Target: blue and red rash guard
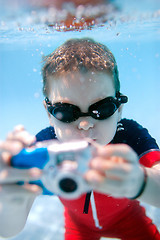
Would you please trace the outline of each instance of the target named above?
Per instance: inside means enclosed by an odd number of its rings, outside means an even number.
[[[61,198],[60,199],[64,206],[65,212],[64,211],[65,219],[65,240],[98,240],[102,237],[118,238],[125,240],[160,240],[160,234],[155,226],[152,222],[151,219],[146,216],[144,207],[140,206],[138,201],[125,198],[115,198],[109,195],[97,193],[93,191],[92,193],[83,194],[80,198],[73,200],[68,200]],[[113,144],[120,143],[124,143],[129,145],[136,151],[139,156],[139,162],[146,167],[151,167],[160,161],[160,151],[156,142],[149,134],[148,131],[136,122],[132,120],[122,119],[119,125],[119,131],[117,131],[115,136],[111,143]],[[37,134],[37,141],[47,140],[56,138],[55,132],[53,127],[49,127]]]

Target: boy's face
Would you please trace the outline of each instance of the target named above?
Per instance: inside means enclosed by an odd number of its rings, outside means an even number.
[[[105,73],[89,72],[85,73],[75,72],[71,72],[56,78],[51,76],[48,78],[49,84],[49,92],[48,97],[52,104],[59,102],[74,104],[80,108],[83,113],[87,112],[90,105],[100,100],[110,96],[115,96],[115,89],[113,83],[112,75]],[[116,132],[117,127],[117,123],[121,117],[121,106],[112,116],[107,119],[103,120],[99,120],[95,119],[90,116],[85,117],[81,117],[75,121],[70,123],[65,123],[58,120],[49,113],[50,124],[54,127],[57,137],[60,141],[77,140],[81,139],[85,137],[90,138],[102,145],[108,144],[113,138]]]

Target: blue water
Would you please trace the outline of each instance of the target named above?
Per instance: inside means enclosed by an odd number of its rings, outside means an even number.
[[[159,126],[160,120],[160,115],[159,106],[160,100],[159,95],[160,83],[159,79],[160,65],[160,42],[159,37],[150,36],[147,39],[148,30],[146,27],[141,36],[135,34],[132,28],[123,30],[122,26],[117,26],[112,33],[108,32],[106,26],[91,31],[84,30],[80,35],[79,32],[59,33],[55,32],[53,36],[49,33],[46,37],[39,35],[35,41],[30,35],[28,40],[24,32],[21,39],[16,41],[16,36],[13,43],[11,38],[10,42],[4,42],[0,43],[0,59],[1,57],[0,72],[1,79],[0,86],[0,113],[1,117],[0,138],[3,139],[8,131],[9,131],[18,123],[24,124],[27,130],[34,134],[47,125],[48,125],[47,115],[43,109],[42,101],[43,97],[41,90],[42,86],[41,67],[41,59],[43,54],[47,55],[68,38],[89,36],[107,45],[115,55],[118,64],[121,84],[121,91],[128,95],[129,99],[129,103],[125,105],[123,117],[133,118],[149,129],[152,134],[160,145],[160,130]]]
[[[97,26],[90,30],[62,32],[57,32],[55,28],[50,28],[44,23],[35,21],[32,9],[19,7],[15,7],[15,11],[11,12],[11,10],[6,8],[7,2],[0,0],[4,9],[3,13],[0,18],[0,81],[0,113],[1,117],[0,138],[4,139],[7,132],[11,130],[15,125],[20,123],[24,125],[28,131],[34,134],[47,125],[48,125],[48,119],[42,105],[43,96],[41,90],[42,86],[41,69],[41,62],[42,56],[50,53],[67,39],[75,37],[91,37],[107,45],[115,55],[119,68],[121,87],[121,91],[128,95],[129,99],[129,103],[125,105],[123,117],[133,118],[149,129],[150,133],[156,138],[160,145],[160,131],[159,126],[160,120],[159,101],[160,103],[159,95],[160,83],[159,79],[160,63],[160,1],[156,0],[152,1],[151,0],[143,1],[138,5],[138,1],[132,1],[132,8],[125,0],[121,6],[119,1],[115,1],[121,10],[108,22],[102,26]],[[36,13],[40,20],[41,15],[37,9]]]
[[[0,99],[0,139],[4,139],[8,131],[18,124],[23,124],[30,133],[35,134],[43,128],[49,125],[48,119],[42,103],[43,99],[42,91],[41,62],[42,56],[50,53],[67,39],[77,37],[91,37],[98,41],[107,45],[114,54],[118,62],[121,85],[121,92],[129,96],[129,101],[124,108],[123,117],[132,118],[147,128],[160,146],[160,97],[159,93],[160,87],[160,80],[159,76],[160,70],[160,0],[155,0],[129,1],[125,0],[121,1],[112,1],[118,5],[120,9],[116,15],[111,14],[110,21],[102,25],[93,27],[93,29],[89,30],[63,32],[57,32],[56,28],[49,28],[46,24],[39,20],[45,12],[35,9],[31,9],[27,4],[27,0],[23,2],[17,0],[15,6],[7,5],[8,2],[15,2],[8,0],[6,1],[0,0],[1,9],[0,10]],[[44,208],[41,196],[36,202],[31,212],[30,217],[24,232],[13,239],[17,240],[22,239],[52,239],[51,235],[56,234],[55,240],[59,240],[63,239],[63,218],[60,217],[58,223],[56,216],[61,216],[63,209],[55,196],[52,203],[50,198],[45,198],[46,203]],[[160,229],[160,210],[146,205],[148,213],[152,218]],[[58,207],[61,212],[56,212]],[[35,18],[35,12],[39,16]]]

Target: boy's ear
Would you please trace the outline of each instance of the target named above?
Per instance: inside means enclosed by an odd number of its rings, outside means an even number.
[[[123,105],[122,103],[118,109],[118,115],[119,113],[118,118],[118,123],[121,119],[122,117],[122,113]]]
[[[43,100],[43,104],[49,118],[50,120],[50,116],[51,117],[49,112],[48,111],[47,106],[45,100]]]

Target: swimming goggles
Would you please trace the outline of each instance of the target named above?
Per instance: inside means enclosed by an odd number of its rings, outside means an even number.
[[[128,99],[128,97],[120,94],[120,92],[117,92],[116,97],[108,97],[97,102],[89,106],[88,111],[87,113],[82,112],[78,106],[68,103],[59,102],[52,104],[46,96],[45,100],[49,113],[51,114],[57,119],[65,123],[70,123],[77,120],[79,117],[90,116],[95,119],[100,120],[104,120],[108,118],[114,114],[121,104],[127,103]]]

